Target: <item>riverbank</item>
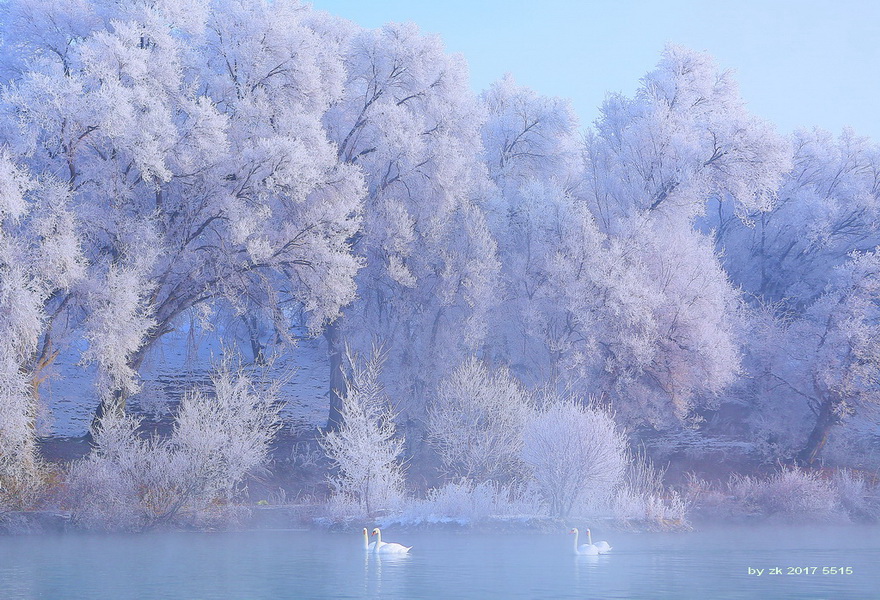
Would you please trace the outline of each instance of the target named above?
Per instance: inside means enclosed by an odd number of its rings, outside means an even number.
[[[686,531],[694,529],[688,522],[659,524],[645,520],[620,520],[608,517],[575,516],[563,519],[536,515],[492,516],[476,519],[437,516],[415,518],[406,514],[388,515],[373,518],[355,517],[329,518],[325,516],[326,506],[317,504],[276,506],[235,506],[226,511],[233,517],[224,523],[218,520],[206,527],[175,525],[164,525],[158,529],[168,531],[216,530],[247,531],[298,529],[321,531],[348,531],[368,524],[400,531],[468,532],[475,533],[521,533],[525,532],[548,533],[556,532],[576,526],[597,528],[608,531],[652,532],[661,531]],[[77,525],[71,512],[60,510],[42,510],[38,511],[10,511],[0,515],[0,535],[32,535],[90,531]]]

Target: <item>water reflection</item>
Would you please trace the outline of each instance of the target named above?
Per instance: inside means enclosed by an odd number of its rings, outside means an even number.
[[[576,592],[585,591],[589,591],[590,587],[592,571],[597,568],[599,560],[599,556],[579,555],[573,556],[573,590]]]
[[[577,555],[573,558],[575,559],[576,568],[580,568],[583,564],[590,568],[595,568],[599,563],[600,559],[600,555]]]
[[[399,597],[402,592],[403,578],[407,564],[411,563],[412,557],[409,553],[396,553],[386,554],[364,551],[363,592],[366,597],[375,597],[380,596]]]

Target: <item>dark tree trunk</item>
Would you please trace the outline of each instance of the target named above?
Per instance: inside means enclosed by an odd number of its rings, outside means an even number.
[[[254,363],[258,365],[266,365],[264,347],[260,340],[259,325],[254,315],[246,315],[242,317],[247,327],[252,354]]]
[[[807,441],[804,447],[796,457],[797,463],[802,466],[812,466],[826,443],[829,433],[832,427],[840,421],[835,413],[836,401],[831,398],[826,398],[820,405],[815,425],[809,436]]]
[[[329,411],[326,429],[330,431],[338,430],[342,423],[342,398],[345,394],[347,389],[344,374],[343,356],[344,346],[338,322],[338,320],[327,327],[324,334],[328,344],[328,351],[330,367],[329,388]]]

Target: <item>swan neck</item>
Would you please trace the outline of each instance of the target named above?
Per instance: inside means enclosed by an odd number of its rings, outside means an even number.
[[[587,531],[588,540],[588,544],[592,545],[592,542],[591,533],[589,529]]]

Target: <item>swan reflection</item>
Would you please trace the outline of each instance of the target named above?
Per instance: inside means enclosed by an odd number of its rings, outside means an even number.
[[[401,568],[412,559],[411,555],[405,552],[390,552],[384,553],[380,551],[370,551],[364,552],[364,581],[363,588],[365,596],[376,597],[387,595],[397,597],[399,591]]]

